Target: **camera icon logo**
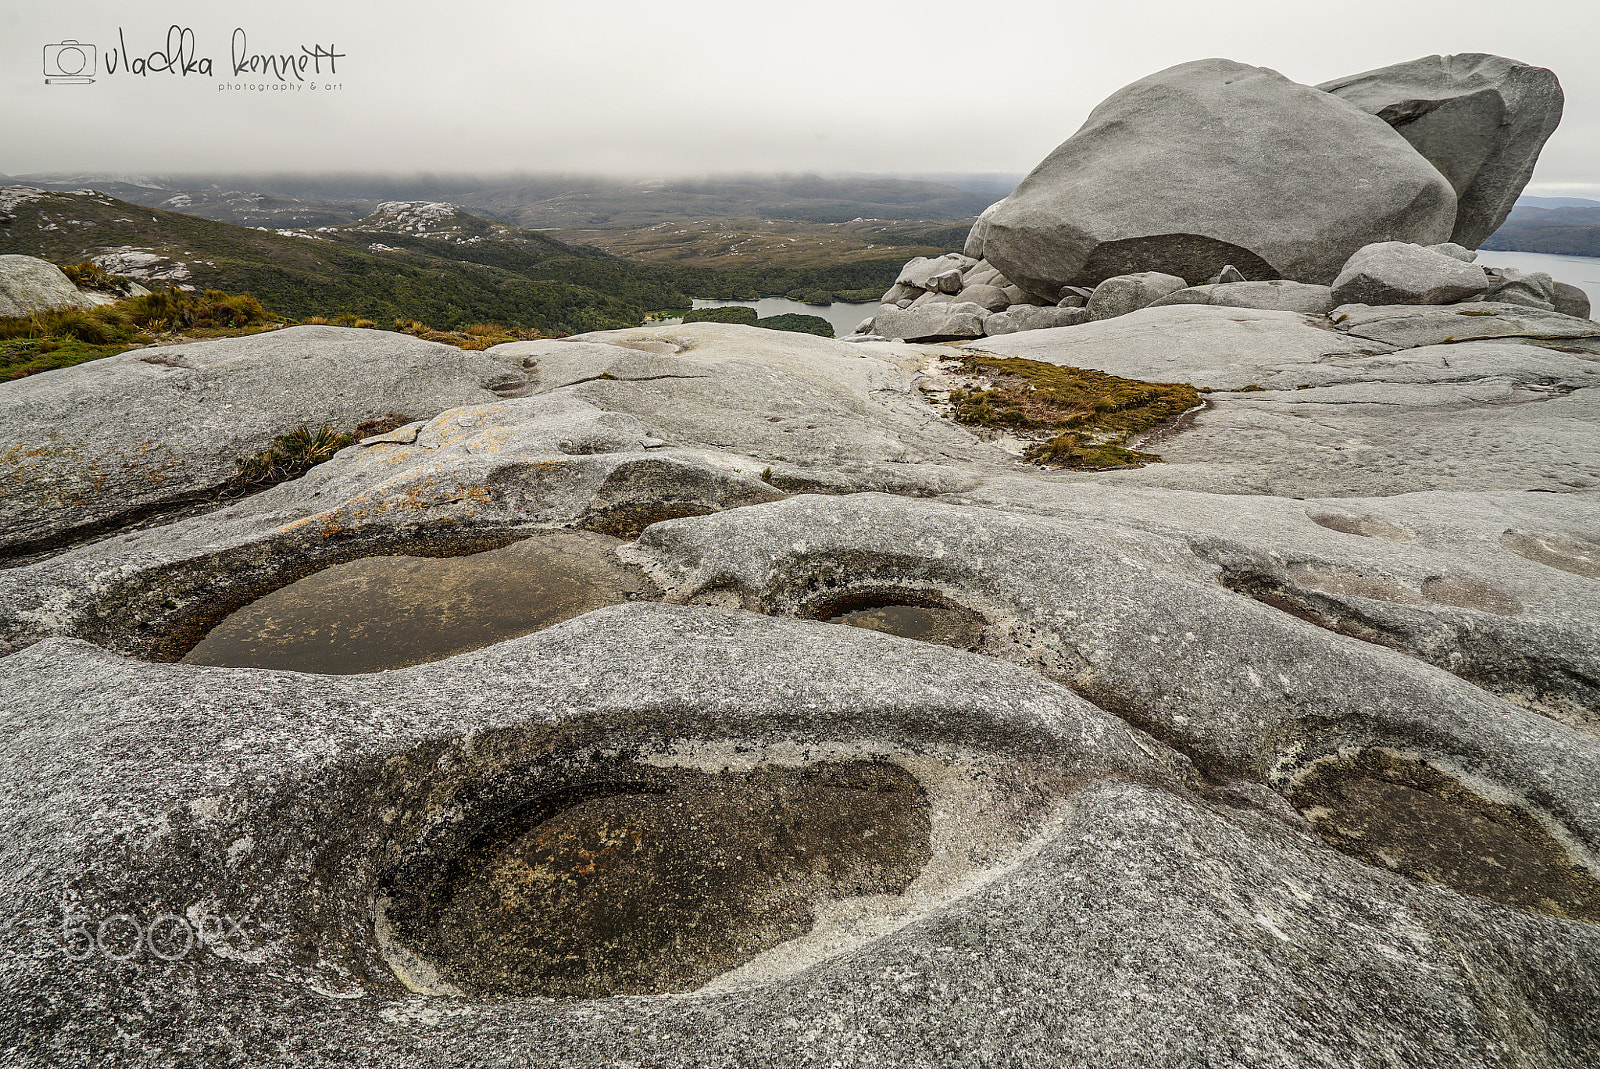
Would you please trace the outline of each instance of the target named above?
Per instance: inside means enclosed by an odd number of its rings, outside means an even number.
[[[43,69],[46,84],[90,84],[94,82],[97,69],[97,52],[95,46],[69,39],[57,43],[45,45],[43,49]]]

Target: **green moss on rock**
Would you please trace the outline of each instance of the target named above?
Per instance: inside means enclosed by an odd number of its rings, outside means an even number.
[[[950,391],[949,399],[957,422],[1002,430],[1037,439],[1025,455],[1037,463],[1083,470],[1136,467],[1161,460],[1160,455],[1125,448],[1129,438],[1175,418],[1200,404],[1198,392],[1191,384],[1153,383],[1121,378],[1101,372],[1024,359],[999,357],[978,353],[961,357],[958,371],[975,382],[976,388]]]

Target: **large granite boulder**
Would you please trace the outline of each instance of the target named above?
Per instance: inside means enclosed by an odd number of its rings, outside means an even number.
[[[18,318],[49,310],[91,307],[100,302],[86,295],[55,265],[36,257],[9,254],[0,256],[0,318]]]
[[[896,280],[896,286],[912,287],[922,290],[956,294],[963,288],[963,273],[972,268],[977,261],[954,253],[939,257],[917,257],[907,263],[902,269]]]
[[[1047,307],[1016,303],[1003,312],[990,315],[984,322],[984,333],[989,336],[1008,334],[1022,331],[1071,326],[1088,321],[1088,311],[1081,307]]]
[[[952,298],[953,303],[975,303],[992,312],[1004,311],[1011,303],[1009,297],[998,287],[984,283],[974,284],[969,282],[961,291]]]
[[[1292,82],[1275,72],[1218,58],[1179,65],[1131,84],[1097,106],[1079,131],[1047,157],[989,217],[983,241],[983,256],[1026,291],[1056,294],[1064,284],[1093,285],[1117,275],[1154,269],[1201,283],[1232,263],[1251,279],[1285,279],[1327,285],[1354,251],[1372,242],[1393,240],[1431,244],[1451,237],[1456,197],[1447,180],[1385,123],[1330,95]]]
[[[1482,268],[1449,255],[1416,245],[1398,242],[1384,242],[1364,247],[1356,252],[1344,266],[1332,284],[1332,299],[1336,305],[1360,303],[1375,305],[1417,304],[1446,304],[1477,298],[1490,288],[1490,279]]]
[[[966,256],[978,259],[984,259],[984,248],[989,222],[1005,202],[1005,197],[990,206],[981,213],[970,230],[964,244],[963,252]]]
[[[1561,314],[1581,318],[1589,318],[1591,313],[1591,302],[1586,291],[1577,286],[1562,282],[1554,282],[1553,310]]]
[[[1474,250],[1506,220],[1533,171],[1543,146],[1560,121],[1565,97],[1554,72],[1498,56],[1471,53],[1446,56],[1434,55],[1324,83],[1319,87],[1388,122],[1450,181],[1457,194],[1457,212],[1451,240]]]

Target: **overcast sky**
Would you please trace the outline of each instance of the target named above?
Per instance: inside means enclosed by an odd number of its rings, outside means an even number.
[[[1529,193],[1600,196],[1600,2],[1557,0],[1534,7],[1483,0],[1351,0],[1327,6],[1280,0],[1141,0],[1131,3],[819,0],[778,5],[751,0],[273,0],[265,3],[0,0],[0,173],[93,171],[123,173],[337,171],[451,172],[594,171],[655,177],[737,171],[1025,172],[1074,131],[1097,101],[1133,79],[1185,60],[1221,55],[1313,83],[1433,53],[1494,52],[1554,69],[1566,89],[1566,116],[1544,152]],[[244,57],[332,48],[336,70],[279,80],[269,72],[234,75],[234,30],[244,30]],[[210,59],[213,74],[131,73],[129,58],[162,59],[173,24],[192,30],[189,60]],[[95,46],[93,84],[45,84],[45,74],[71,74],[79,55],[46,49],[67,39]],[[283,84],[300,89],[230,88]]]

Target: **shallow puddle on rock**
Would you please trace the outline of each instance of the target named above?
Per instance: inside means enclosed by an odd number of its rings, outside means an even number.
[[[829,622],[858,627],[922,641],[941,644],[967,650],[977,649],[983,641],[984,622],[973,613],[960,609],[901,604],[888,605],[858,608],[829,618]]]
[[[460,557],[381,556],[364,558],[319,571],[233,612],[183,658],[183,663],[338,674],[373,672],[437,660],[544,628],[594,609],[654,593],[647,581],[618,561],[613,552],[620,540],[587,532],[544,532],[498,549]]]
[[[1501,535],[1500,543],[1504,548],[1535,562],[1590,579],[1600,579],[1600,541],[1576,539],[1557,534],[1510,530]]]
[[[1513,907],[1592,922],[1600,921],[1600,879],[1577,863],[1543,824],[1521,808],[1484,798],[1451,777],[1423,763],[1371,749],[1356,756],[1318,764],[1287,790],[1290,800],[1329,845],[1370,864]]]
[[[1327,529],[1342,533],[1397,542],[1409,542],[1415,540],[1416,534],[1409,529],[1370,515],[1341,512],[1330,512],[1308,513],[1308,518],[1314,523]]]
[[[930,858],[931,807],[917,778],[895,764],[862,760],[724,773],[633,768],[609,782],[589,783],[503,805],[479,825],[457,851],[411,867],[387,889],[380,920],[396,942],[450,988],[477,995],[583,997],[687,991],[812,928],[815,906],[825,900],[904,892]]]

